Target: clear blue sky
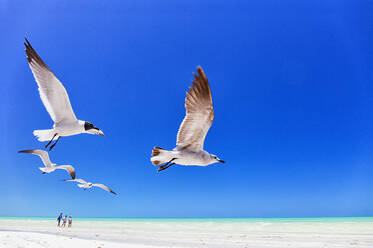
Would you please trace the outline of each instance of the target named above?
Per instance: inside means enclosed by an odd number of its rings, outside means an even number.
[[[0,5],[1,54],[0,115],[0,216],[54,216],[61,211],[80,217],[240,217],[361,216],[373,215],[373,75],[372,71],[373,43],[371,9],[361,1],[260,1],[143,1],[52,1],[13,1],[1,0]],[[117,197],[99,189],[83,191],[74,184],[62,182],[68,176],[63,170],[43,176],[38,169],[42,162],[36,157],[16,152],[23,149],[41,149],[45,143],[38,142],[32,134],[34,129],[49,129],[53,124],[40,99],[35,82],[26,60],[23,42],[25,36],[66,87],[74,110],[79,119],[90,121],[105,132],[106,136],[81,135],[63,138],[50,154],[52,162],[75,165],[78,177],[106,184],[119,193]],[[228,162],[224,165],[218,164],[203,168],[175,166],[159,174],[149,160],[152,148],[156,145],[169,149],[174,147],[178,128],[184,116],[184,97],[197,65],[204,68],[211,85],[215,110],[215,121],[206,138],[205,149]]]

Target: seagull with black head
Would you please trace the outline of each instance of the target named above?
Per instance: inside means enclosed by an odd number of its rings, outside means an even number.
[[[50,146],[49,151],[53,148],[61,137],[66,136],[70,136],[85,133],[105,136],[104,133],[90,122],[79,120],[77,119],[73,110],[66,90],[62,84],[54,74],[47,66],[33,48],[27,39],[25,39],[25,43],[27,58],[28,62],[39,88],[40,97],[47,111],[54,122],[53,129],[43,130],[34,130],[33,134],[37,137],[39,141],[49,141],[45,147],[47,148],[54,139],[55,143]]]

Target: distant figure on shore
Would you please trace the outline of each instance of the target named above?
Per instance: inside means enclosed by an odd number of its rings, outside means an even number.
[[[71,227],[72,225],[72,216],[69,216],[68,223],[68,227]]]
[[[60,224],[62,218],[62,214],[61,212],[57,219],[57,225],[59,228]]]
[[[66,214],[65,217],[63,219],[63,223],[61,227],[65,227],[66,226],[67,216]]]

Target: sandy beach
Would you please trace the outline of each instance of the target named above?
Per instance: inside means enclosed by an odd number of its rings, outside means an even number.
[[[272,220],[185,220],[181,219],[171,220],[164,219],[116,220],[74,220],[72,228],[57,228],[54,219],[22,219],[0,218],[0,247],[32,247],[50,247],[54,248],[61,247],[121,247],[125,248],[170,247],[217,247],[226,248],[245,247],[249,248],[274,247],[316,247],[364,247],[369,248],[373,247],[373,219],[361,220],[350,219],[314,220],[294,220],[290,219]]]

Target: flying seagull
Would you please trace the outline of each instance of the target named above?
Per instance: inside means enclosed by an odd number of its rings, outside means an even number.
[[[94,184],[90,182],[86,182],[85,180],[81,179],[69,179],[64,181],[71,181],[78,182],[78,184],[77,186],[84,189],[85,190],[92,187],[99,187],[105,190],[114,194],[116,194],[116,193],[106,186],[102,184]]]
[[[65,88],[55,75],[47,66],[33,48],[27,39],[25,39],[25,43],[27,58],[28,62],[39,88],[40,97],[47,111],[54,122],[53,129],[43,130],[34,130],[33,134],[37,137],[39,141],[49,141],[45,147],[47,148],[54,139],[55,143],[50,146],[49,150],[51,150],[62,136],[67,136],[76,135],[82,133],[87,133],[105,136],[103,132],[91,123],[86,121],[78,120],[75,115],[71,106],[69,98]]]
[[[73,166],[69,165],[57,165],[51,162],[49,156],[47,152],[42,150],[21,150],[23,151],[19,151],[19,153],[30,153],[36,155],[40,157],[45,167],[40,167],[39,169],[44,173],[42,174],[49,173],[50,173],[56,170],[57,169],[62,169],[67,171],[70,175],[72,179],[75,179],[75,170]]]
[[[152,163],[156,166],[160,165],[158,172],[166,169],[175,164],[184,165],[189,165],[206,166],[218,162],[225,163],[225,161],[219,159],[218,157],[203,150],[204,141],[207,133],[214,119],[214,115],[211,92],[209,84],[204,72],[200,66],[197,70],[198,75],[194,74],[193,87],[189,87],[189,92],[186,93],[185,103],[186,115],[178,131],[177,138],[176,147],[171,151],[166,150],[159,147],[154,147],[151,159]]]

